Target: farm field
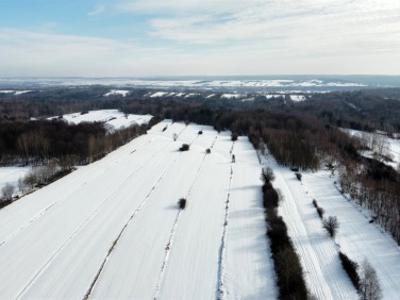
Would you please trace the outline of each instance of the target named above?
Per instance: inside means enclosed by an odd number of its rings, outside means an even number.
[[[213,299],[276,298],[275,277],[265,233],[265,223],[262,204],[260,169],[256,154],[246,137],[232,143],[229,132],[218,133],[209,127],[164,121],[155,126],[146,134],[125,145],[98,161],[86,166],[0,210],[0,298],[18,298],[75,299],[79,298],[120,299]],[[176,202],[181,198],[187,199],[186,209],[180,210]],[[183,153],[177,150],[184,143],[190,144],[190,150]],[[174,132],[179,135],[176,142],[173,138]],[[232,152],[236,157],[236,162],[232,163]],[[205,153],[207,148],[211,150],[210,154]]]
[[[364,260],[368,261],[376,271],[382,291],[383,299],[397,299],[400,286],[400,249],[396,243],[389,234],[385,233],[376,224],[371,224],[367,214],[351,201],[346,199],[338,190],[334,184],[336,177],[331,177],[329,171],[322,170],[317,172],[303,172],[302,182],[296,179],[294,172],[287,168],[278,165],[272,157],[268,155],[264,159],[263,163],[274,170],[275,178],[273,182],[274,187],[280,191],[283,199],[280,203],[279,213],[283,218],[288,227],[289,235],[292,239],[302,264],[305,278],[310,293],[320,299],[358,299],[356,292],[348,276],[342,267],[338,255],[339,250],[346,254],[349,258],[361,265]],[[325,211],[325,216],[336,216],[339,222],[339,226],[336,238],[332,239],[325,230],[315,208],[311,202],[315,199]]]

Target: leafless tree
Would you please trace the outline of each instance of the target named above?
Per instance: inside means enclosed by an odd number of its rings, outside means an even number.
[[[380,285],[376,272],[372,266],[371,266],[367,260],[365,260],[362,265],[362,271],[360,283],[360,299],[363,300],[377,300],[382,299],[382,292],[380,286]]]
[[[14,193],[15,189],[14,185],[7,183],[2,189],[3,200],[8,201],[12,200],[12,197]]]
[[[323,226],[328,232],[329,234],[333,239],[336,235],[337,231],[339,227],[339,223],[336,216],[331,216],[329,217],[323,221]]]

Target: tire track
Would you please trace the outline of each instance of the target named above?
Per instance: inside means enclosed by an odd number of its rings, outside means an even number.
[[[164,280],[166,270],[168,266],[169,258],[178,226],[179,220],[183,210],[180,209],[177,214],[173,225],[171,231],[169,239],[167,244],[165,248],[165,254],[158,280],[155,289],[155,293],[153,298],[154,300],[158,299],[161,291],[161,287]],[[200,165],[197,171],[194,179],[184,199],[188,199],[204,165],[204,161],[209,154],[205,153],[202,160]],[[209,148],[212,149],[217,140],[218,136],[217,135]],[[195,141],[196,137],[191,144]]]
[[[228,186],[228,190],[227,197],[225,203],[225,212],[223,230],[221,239],[221,243],[218,255],[218,260],[217,283],[217,288],[216,297],[218,300],[222,300],[229,291],[225,290],[224,279],[224,270],[225,258],[226,240],[228,223],[229,215],[229,209],[231,190],[232,183],[234,171],[233,164],[234,163],[232,160],[230,168],[230,176]],[[233,151],[235,143],[233,141],[231,149],[229,153],[233,155]]]
[[[67,194],[63,197],[51,203],[43,209],[36,214],[27,222],[5,237],[0,243],[0,247],[6,244],[24,230],[29,227],[34,223],[38,221],[43,217],[54,207],[63,202],[70,197],[76,193],[76,192],[82,190],[80,189],[88,183],[85,182],[71,192]],[[155,156],[165,150],[163,148],[151,155],[145,162],[135,169],[129,177],[131,177],[145,167],[149,161],[153,160]],[[107,172],[105,169],[101,174],[96,175],[95,179]]]
[[[115,239],[109,249],[93,280],[83,298],[83,300],[89,299],[103,270],[113,251],[126,230],[131,223],[134,222],[136,216],[142,209],[145,205],[152,194],[159,184],[163,179],[170,169],[175,163],[179,157],[178,155],[164,170],[161,175],[157,180],[150,190],[146,195],[144,199],[139,205],[133,212],[127,221],[122,228],[120,232]],[[186,126],[179,132],[179,137],[183,131],[188,127]],[[164,149],[161,150],[164,151]]]
[[[17,293],[16,299],[20,299],[26,292],[32,286],[36,280],[48,267],[55,259],[72,241],[85,227],[89,225],[92,220],[98,215],[102,207],[119,192],[120,188],[127,184],[132,177],[140,170],[145,167],[146,162],[136,169],[115,189],[113,193],[103,200],[95,210],[86,218],[70,236],[50,257],[39,269],[22,289]],[[177,158],[168,165],[146,196],[145,200],[148,200],[147,199],[154,190],[156,186],[171,166],[176,162]],[[128,223],[132,221],[133,218],[136,214],[144,205],[144,200],[135,210],[133,215],[129,218]],[[111,247],[110,255],[118,240],[127,226],[124,226],[121,232]],[[160,153],[166,150],[164,147],[154,153],[149,160],[150,161]],[[108,258],[108,255],[103,263],[103,265]],[[186,127],[179,133],[181,134]]]

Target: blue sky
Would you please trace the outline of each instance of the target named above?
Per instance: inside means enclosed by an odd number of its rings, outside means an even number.
[[[400,74],[400,0],[184,0],[79,0],[0,0],[0,76],[123,76],[222,75],[299,74]]]

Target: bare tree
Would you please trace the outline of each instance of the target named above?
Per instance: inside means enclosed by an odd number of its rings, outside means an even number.
[[[362,271],[360,283],[360,292],[359,290],[361,300],[377,300],[382,299],[382,292],[380,286],[380,285],[376,272],[372,266],[371,266],[367,260],[364,260],[363,264],[362,265]]]
[[[264,167],[262,171],[262,178],[265,182],[269,182],[274,180],[275,178],[275,176],[273,170],[269,167]]]
[[[328,232],[329,234],[333,239],[336,235],[337,231],[339,227],[339,223],[336,216],[329,216],[328,218],[323,221],[323,226]]]
[[[9,201],[12,200],[12,196],[13,196],[15,190],[15,186],[11,184],[7,183],[2,189],[2,194],[5,201]]]

